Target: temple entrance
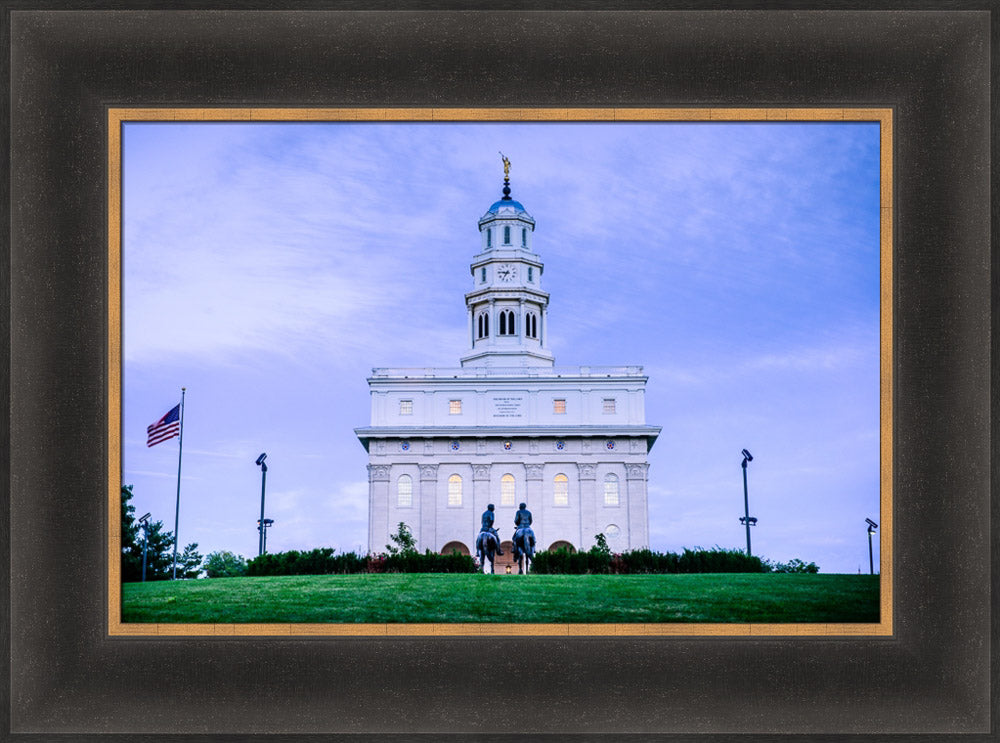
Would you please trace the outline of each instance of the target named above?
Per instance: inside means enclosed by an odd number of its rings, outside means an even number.
[[[504,554],[495,556],[494,561],[495,574],[507,574],[506,566],[511,566],[511,572],[516,574],[517,568],[512,556],[513,550],[513,543],[509,540],[501,542],[501,549]]]
[[[461,542],[457,541],[453,541],[446,544],[441,550],[441,555],[447,555],[456,552],[463,555],[469,556],[470,552],[469,548]]]

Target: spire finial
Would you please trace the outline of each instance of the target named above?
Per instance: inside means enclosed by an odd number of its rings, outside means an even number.
[[[511,190],[509,184],[509,179],[510,161],[501,151],[500,153],[504,168],[504,188],[502,189],[503,195],[504,193],[502,200],[511,200],[510,194]]]

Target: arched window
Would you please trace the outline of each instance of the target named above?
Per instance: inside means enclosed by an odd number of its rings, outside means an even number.
[[[511,310],[500,310],[499,327],[499,335],[513,335],[516,333],[515,318],[514,312]]]
[[[505,506],[513,506],[516,500],[515,487],[515,478],[510,474],[505,474],[501,479],[501,490],[500,505]]]
[[[569,504],[568,491],[568,477],[564,474],[558,474],[554,477],[553,484],[553,502],[555,506],[566,506]]]
[[[491,229],[488,228],[486,234],[486,241],[487,247],[491,247],[492,245],[492,234]]]
[[[527,241],[526,234],[527,233],[526,228],[522,228],[522,246],[526,246],[527,245]]]
[[[398,507],[407,508],[412,506],[412,479],[410,475],[404,474],[397,479],[397,503]]]
[[[504,226],[504,244],[510,244],[511,240],[510,231],[510,226]]]
[[[525,333],[526,337],[537,338],[537,319],[535,313],[527,313],[525,317]]]
[[[452,474],[448,480],[448,506],[462,506],[462,478],[457,474]]]
[[[605,477],[604,482],[604,502],[606,506],[619,506],[619,481],[617,475],[608,473]]]
[[[489,317],[487,313],[481,313],[478,317],[478,338],[484,338],[489,336]]]

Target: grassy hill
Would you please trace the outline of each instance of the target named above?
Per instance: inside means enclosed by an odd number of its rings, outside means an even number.
[[[866,623],[879,621],[879,576],[824,574],[541,575],[425,574],[362,574],[354,575],[289,576],[130,583],[123,585],[123,622],[192,623],[274,623],[279,622],[340,623],[606,623],[722,622],[727,623]]]

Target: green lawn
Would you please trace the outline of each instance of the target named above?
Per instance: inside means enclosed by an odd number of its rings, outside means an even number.
[[[754,574],[612,575],[543,575],[511,576],[472,574],[363,574],[343,575],[229,578],[123,584],[123,621],[171,623],[426,623],[430,622],[521,623],[657,623],[672,622],[775,623],[866,623],[879,621],[879,576],[824,574]]]

